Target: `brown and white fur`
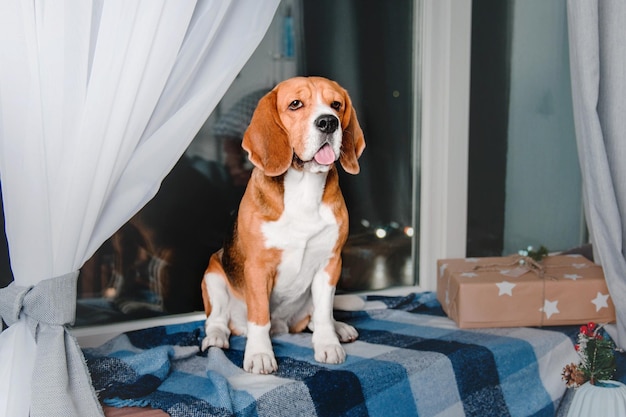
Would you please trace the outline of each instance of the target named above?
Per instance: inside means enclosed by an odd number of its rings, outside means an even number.
[[[341,251],[348,234],[348,214],[339,185],[335,161],[339,161],[345,171],[353,175],[359,172],[358,160],[365,147],[364,138],[348,93],[335,82],[319,77],[297,77],[282,82],[260,100],[241,144],[255,167],[240,205],[232,239],[218,252],[211,257],[202,285],[204,303],[207,316],[205,325],[206,335],[202,343],[203,350],[211,346],[228,348],[230,333],[247,336],[243,367],[248,372],[266,374],[278,370],[269,335],[290,332],[299,332],[308,327],[311,331],[315,360],[335,364],[344,362],[346,354],[340,342],[353,342],[359,335],[352,326],[334,320],[332,308],[335,289],[341,270]]]

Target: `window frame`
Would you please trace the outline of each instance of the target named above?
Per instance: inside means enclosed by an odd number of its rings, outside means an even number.
[[[420,110],[421,152],[419,262],[419,290],[436,291],[437,277],[436,259],[460,257],[465,257],[467,229],[467,182],[468,160],[471,32],[471,0],[456,1],[450,0],[422,0],[422,48],[421,77],[422,93]]]
[[[419,284],[414,286],[393,288],[389,290],[373,291],[380,294],[400,294],[412,291],[435,291],[437,282],[436,260],[443,258],[464,257],[466,251],[469,112],[471,17],[471,0],[415,0],[415,19],[416,23],[415,40],[415,91],[414,120],[415,162],[419,168],[414,183],[416,200],[415,219],[419,221],[419,234],[414,252],[419,265],[416,269]],[[87,326],[70,330],[82,347],[94,347],[123,332],[157,326],[202,320],[206,317],[202,311],[112,324]]]

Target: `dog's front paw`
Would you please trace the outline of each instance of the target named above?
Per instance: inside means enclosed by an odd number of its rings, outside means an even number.
[[[322,363],[335,364],[339,364],[344,362],[346,358],[346,354],[345,351],[341,345],[337,343],[331,343],[333,344],[328,344],[314,347],[315,355],[315,360]]]
[[[212,327],[206,329],[206,335],[202,342],[201,348],[202,352],[212,346],[224,349],[229,349],[229,334],[220,328]]]
[[[260,352],[262,353],[247,354],[247,352],[244,356],[244,370],[251,373],[260,374],[270,374],[274,372],[278,369],[277,363],[275,357],[273,353],[268,353]]]
[[[355,341],[358,337],[358,333],[356,329],[352,326],[342,322],[335,321],[335,331],[340,341],[344,343],[351,342]]]

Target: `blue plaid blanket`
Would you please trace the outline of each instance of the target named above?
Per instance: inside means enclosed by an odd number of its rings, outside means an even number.
[[[348,355],[346,362],[340,365],[325,365],[314,361],[310,333],[288,334],[272,338],[279,369],[274,375],[251,375],[242,370],[245,337],[232,337],[230,350],[213,348],[201,353],[199,346],[204,334],[202,321],[125,333],[97,348],[84,349],[94,386],[104,404],[115,406],[149,406],[162,409],[174,417],[215,416],[496,416],[551,416],[555,414],[566,388],[560,376],[563,365],[578,361],[572,342],[578,327],[523,328],[459,330],[443,313],[433,293],[427,292],[401,297],[368,297],[363,310],[350,312],[336,311],[336,318],[356,326],[360,336],[356,342],[344,345]]]

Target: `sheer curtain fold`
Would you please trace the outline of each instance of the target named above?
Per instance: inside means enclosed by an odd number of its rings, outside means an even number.
[[[74,319],[76,275],[83,263],[113,233],[154,196],[167,172],[172,168],[262,38],[278,5],[278,0],[92,0],[37,1],[3,0],[0,5],[0,174],[11,263],[15,281],[9,288],[0,289],[0,313],[8,322],[17,307],[19,319],[0,335],[0,392],[10,395],[0,397],[0,416],[82,416],[101,415],[80,350],[65,328]],[[22,303],[21,293],[28,299],[36,294],[41,305],[54,301],[50,314],[69,308],[61,320],[43,321],[31,303]],[[55,293],[46,294],[52,284]]]
[[[626,225],[626,117],[626,33],[623,29],[623,23],[626,19],[626,3],[618,0],[568,0],[568,22],[573,105],[577,144],[582,176],[585,213],[597,260],[603,267],[609,290],[617,312],[618,346],[626,348]]]

